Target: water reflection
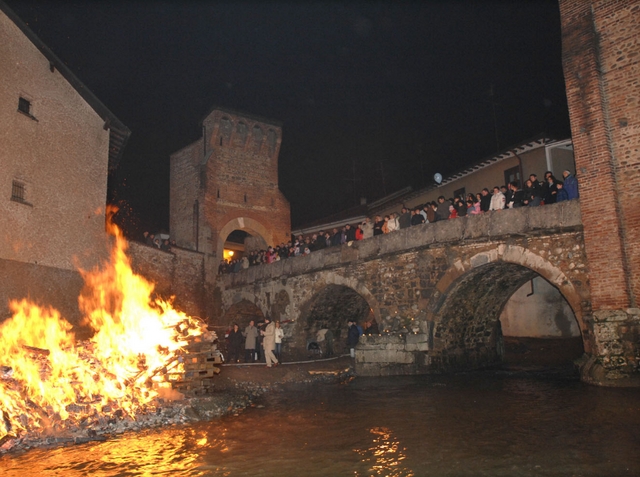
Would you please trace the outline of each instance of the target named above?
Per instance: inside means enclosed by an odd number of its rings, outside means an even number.
[[[320,386],[310,389],[269,393],[262,402],[265,408],[253,408],[235,417],[137,434],[124,435],[113,441],[0,457],[0,476],[19,477],[60,475],[66,477],[111,477],[160,475],[182,477],[246,476],[311,477],[343,476],[370,477],[388,476],[393,477],[426,476],[556,477],[571,475],[586,477],[640,475],[640,394],[637,390],[596,388],[572,379],[516,377],[487,373],[469,374],[451,377],[414,377],[371,379],[360,378],[345,386]]]
[[[361,457],[364,463],[370,465],[369,471],[376,475],[391,477],[412,477],[416,474],[410,469],[402,466],[402,461],[406,459],[406,449],[402,447],[398,438],[394,436],[390,429],[383,427],[376,427],[369,430],[375,436],[372,442],[372,446],[368,448],[355,450]],[[364,475],[355,471],[356,476]],[[365,475],[372,475],[368,473]]]
[[[3,457],[0,468],[7,464],[12,473],[2,475],[62,475],[69,477],[92,475],[103,476],[146,476],[150,475],[187,476],[199,476],[204,474],[197,468],[200,461],[200,453],[213,449],[224,451],[226,446],[222,437],[212,438],[202,431],[196,431],[190,428],[185,428],[126,435],[111,441],[94,444],[48,450],[41,449],[32,451],[24,455],[8,456]]]

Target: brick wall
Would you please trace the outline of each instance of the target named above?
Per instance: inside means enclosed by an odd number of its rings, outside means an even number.
[[[104,121],[79,93],[10,19],[4,12],[0,12],[0,69],[2,76],[0,83],[0,258],[74,271],[77,266],[89,269],[108,255],[105,240],[105,206],[107,191],[107,175],[109,148],[109,131],[104,129]],[[11,200],[14,193],[13,183],[21,184],[25,200]],[[17,110],[20,97],[30,102],[30,115]]]
[[[273,245],[288,240],[290,235],[290,214],[289,203],[278,188],[278,161],[282,132],[281,127],[275,122],[227,110],[215,109],[203,120],[203,138],[171,156],[171,197],[170,214],[171,234],[180,246],[200,251],[205,254],[205,282],[214,282],[226,238],[233,230],[240,229]],[[197,200],[197,213],[194,217],[194,205]]]
[[[563,42],[563,61],[578,179],[580,183],[581,203],[585,242],[591,272],[590,285],[594,310],[615,310],[637,305],[640,288],[640,236],[636,231],[640,223],[640,209],[637,204],[640,193],[640,111],[638,102],[640,98],[640,70],[638,63],[640,28],[640,3],[636,1],[584,1],[560,0]]]

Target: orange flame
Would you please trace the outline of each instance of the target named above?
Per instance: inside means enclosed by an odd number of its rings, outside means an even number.
[[[127,244],[119,229],[108,220],[108,230],[115,238],[110,262],[91,272],[81,271],[86,287],[78,301],[85,321],[96,333],[88,342],[77,343],[71,325],[56,310],[37,306],[25,300],[10,302],[13,316],[0,325],[0,349],[4,350],[0,362],[0,445],[6,437],[15,437],[38,428],[48,427],[54,421],[57,428],[64,428],[87,416],[98,414],[104,406],[120,409],[133,417],[157,396],[151,381],[160,379],[159,374],[177,360],[178,352],[187,344],[186,337],[202,334],[202,323],[174,309],[170,302],[152,298],[154,285],[132,271],[126,252]]]

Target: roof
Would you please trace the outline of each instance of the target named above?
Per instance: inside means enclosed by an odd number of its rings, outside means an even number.
[[[4,12],[7,16],[38,49],[49,60],[52,71],[56,68],[60,73],[68,82],[104,121],[104,130],[108,129],[110,134],[109,147],[109,170],[114,170],[117,166],[121,158],[125,146],[130,136],[131,132],[70,70],[34,32],[1,0],[0,1],[0,10]]]
[[[485,158],[467,167],[444,178],[440,184],[432,184],[423,188],[410,192],[405,195],[392,194],[377,200],[370,205],[369,213],[374,213],[378,210],[382,210],[394,204],[403,203],[449,183],[462,178],[488,166],[501,161],[538,148],[543,147],[555,142],[555,140],[546,137],[536,136],[535,138],[513,146],[506,148],[499,153]]]

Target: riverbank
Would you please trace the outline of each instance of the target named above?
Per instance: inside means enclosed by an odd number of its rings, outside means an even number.
[[[354,375],[353,360],[347,356],[331,359],[282,364],[268,369],[264,363],[223,365],[220,373],[216,378],[213,391],[206,395],[187,397],[175,391],[164,389],[154,403],[132,418],[120,410],[112,411],[107,407],[103,408],[103,414],[88,417],[77,426],[67,429],[62,421],[53,421],[49,428],[37,430],[14,437],[8,436],[0,442],[0,453],[25,451],[34,448],[67,446],[95,441],[104,441],[125,433],[213,419],[228,415],[236,415],[254,404],[255,400],[266,392],[288,384],[309,385],[327,383],[338,383],[350,380]]]

